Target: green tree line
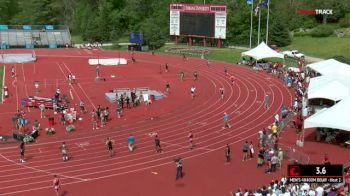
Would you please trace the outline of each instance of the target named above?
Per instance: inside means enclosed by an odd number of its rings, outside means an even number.
[[[0,0],[0,24],[22,25],[24,24],[41,25],[45,24],[62,25],[68,25],[72,33],[80,35],[86,41],[115,41],[131,32],[139,31],[144,33],[144,37],[147,44],[152,48],[157,48],[163,45],[165,41],[171,39],[169,35],[169,3],[194,3],[201,4],[204,0]],[[350,4],[350,0],[270,0],[270,19],[269,42],[282,46],[290,44],[289,32],[298,28],[311,28],[320,23],[333,23],[342,20],[347,20],[349,16]],[[227,27],[227,42],[235,44],[248,45],[249,41],[251,7],[247,5],[246,0],[206,0],[206,4],[223,4],[228,6]],[[333,15],[324,16],[297,15],[299,9],[316,9],[333,9]],[[261,40],[265,39],[267,9],[262,9],[261,16]],[[254,16],[253,23],[254,30],[252,36],[256,39],[258,26],[258,17]],[[254,9],[256,5],[259,0],[254,0]]]

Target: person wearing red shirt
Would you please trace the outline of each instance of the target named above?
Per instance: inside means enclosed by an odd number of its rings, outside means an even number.
[[[58,177],[56,176],[58,175],[54,175],[53,183],[53,187],[55,191],[56,195],[59,195],[60,181]]]

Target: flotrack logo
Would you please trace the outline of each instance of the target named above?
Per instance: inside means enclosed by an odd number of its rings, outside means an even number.
[[[309,9],[304,9],[302,10],[298,10],[298,14],[303,15],[331,15],[333,14],[333,10],[331,9],[313,9],[315,10]]]

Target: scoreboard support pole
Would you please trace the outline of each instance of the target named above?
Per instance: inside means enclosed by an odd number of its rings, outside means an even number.
[[[203,47],[207,47],[207,44],[205,36],[203,39]]]
[[[175,44],[178,45],[179,43],[179,36],[175,36]]]
[[[217,43],[217,47],[220,48],[222,48],[222,40],[220,39],[218,39]]]
[[[192,47],[192,37],[188,37],[188,46],[191,47]]]

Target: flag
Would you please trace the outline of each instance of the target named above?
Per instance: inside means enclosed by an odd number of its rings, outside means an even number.
[[[258,13],[260,9],[260,4],[258,4],[254,11],[255,16],[257,16]]]
[[[245,2],[249,5],[252,5],[253,4],[253,0],[248,0]]]
[[[269,0],[263,0],[262,4],[261,2],[261,7],[267,8],[269,3]]]

